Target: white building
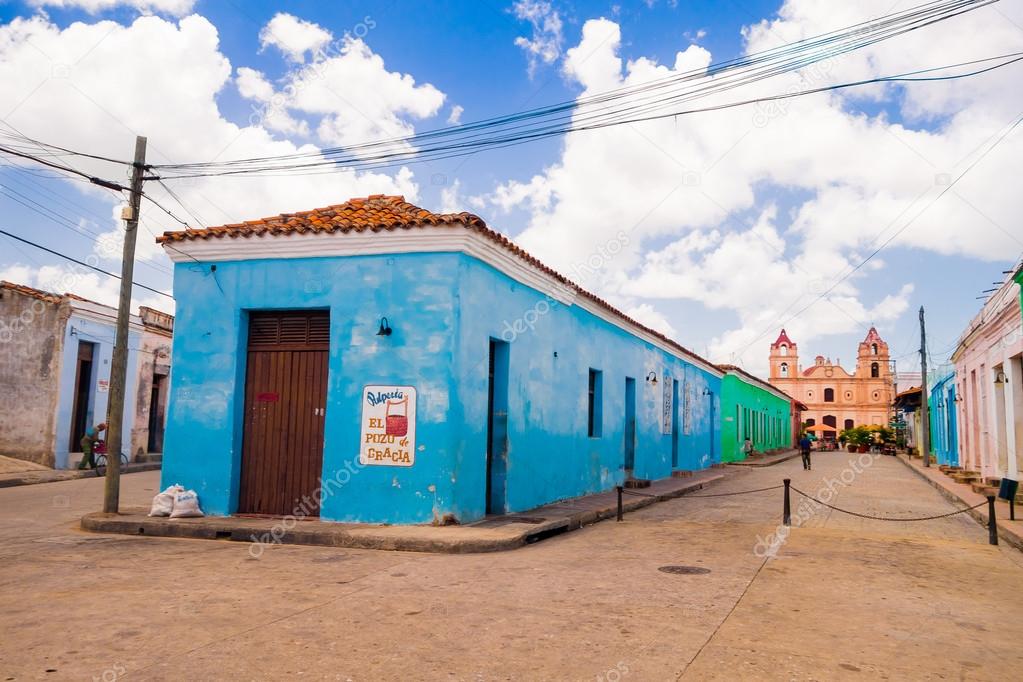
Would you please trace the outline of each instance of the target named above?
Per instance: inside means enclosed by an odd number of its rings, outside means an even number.
[[[960,462],[966,468],[979,471],[985,476],[1019,479],[1023,476],[1023,332],[1019,285],[1009,279],[991,296],[963,334],[951,359],[955,365]]]

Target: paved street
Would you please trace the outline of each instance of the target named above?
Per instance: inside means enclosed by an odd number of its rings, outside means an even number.
[[[605,522],[513,552],[465,556],[399,553],[292,546],[269,547],[257,560],[243,543],[90,535],[77,530],[77,517],[100,506],[102,481],[86,479],[0,490],[0,628],[0,670],[6,679],[260,679],[299,675],[312,679],[570,679],[589,680],[742,679],[1013,679],[1020,668],[1023,615],[1009,606],[1023,588],[1023,557],[1013,549],[989,547],[985,530],[964,515],[914,524],[870,521],[832,512],[815,514],[765,557],[781,513],[781,490],[745,496],[674,500],[628,515],[624,523]],[[765,487],[791,475],[794,486],[814,494],[827,490],[827,479],[840,479],[831,503],[868,514],[935,515],[954,508],[892,457],[872,459],[856,473],[845,453],[817,454],[813,472],[803,472],[798,459],[765,469],[737,470],[703,494]],[[126,504],[144,504],[157,489],[157,472],[126,475],[122,497]],[[675,565],[707,569],[698,574],[672,574],[657,569]]]

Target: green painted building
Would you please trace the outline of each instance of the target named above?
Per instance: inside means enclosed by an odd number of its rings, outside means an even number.
[[[1017,271],[1014,276],[1014,280],[1020,287],[1020,297],[1021,307],[1023,307],[1023,264]]]
[[[719,365],[726,373],[722,380],[720,404],[721,408],[721,462],[744,460],[743,443],[748,436],[752,441],[756,452],[793,448],[794,424],[793,400],[783,392],[737,367],[729,365]]]

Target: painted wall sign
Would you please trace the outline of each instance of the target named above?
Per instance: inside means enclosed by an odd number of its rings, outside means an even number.
[[[662,434],[669,434],[672,432],[673,418],[673,379],[665,374],[663,383],[662,400]]]
[[[101,393],[105,393],[109,391],[109,380],[98,380],[97,385],[97,391]]]
[[[259,402],[277,402],[279,399],[279,394],[275,392],[263,392],[257,394],[256,399]]]
[[[374,386],[364,386],[362,404],[360,462],[365,465],[394,466],[413,466],[415,458],[416,388],[409,386]]]

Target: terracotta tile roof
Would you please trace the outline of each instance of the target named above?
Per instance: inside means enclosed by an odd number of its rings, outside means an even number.
[[[52,293],[4,280],[0,282],[0,288],[9,290],[44,301],[52,303],[60,303],[63,298],[60,294]]]
[[[156,240],[161,244],[199,240],[310,233],[336,233],[393,231],[399,229],[407,230],[449,224],[458,224],[489,239],[573,291],[579,296],[589,299],[615,316],[641,329],[682,354],[713,368],[717,366],[662,334],[638,322],[595,295],[581,288],[522,249],[502,234],[488,227],[483,218],[467,212],[443,214],[436,214],[406,202],[403,196],[381,195],[350,199],[343,204],[216,227],[166,232]]]
[[[344,203],[316,209],[216,227],[168,232],[157,238],[158,243],[177,242],[215,238],[260,236],[266,234],[356,232],[419,228],[453,223],[471,227],[486,228],[486,223],[479,217],[470,213],[435,214],[405,201],[403,196],[372,195],[365,198],[355,198]]]

